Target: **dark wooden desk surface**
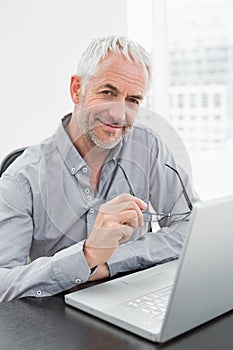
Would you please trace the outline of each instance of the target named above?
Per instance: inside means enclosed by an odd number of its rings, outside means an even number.
[[[217,350],[233,349],[233,312],[227,314],[167,343],[163,344],[152,343],[137,336],[120,329],[66,305],[65,304],[62,297],[37,298],[26,298],[0,304],[0,350],[69,350],[73,349],[88,350],[150,350],[155,349],[178,350],[191,350],[195,349],[200,350]]]

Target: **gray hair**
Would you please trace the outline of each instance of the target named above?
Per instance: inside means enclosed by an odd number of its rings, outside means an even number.
[[[133,60],[136,63],[146,68],[148,72],[149,82],[148,86],[151,81],[151,75],[152,77],[151,69],[151,65],[150,56],[142,46],[135,42],[125,37],[119,36],[110,36],[112,37],[99,38],[92,40],[88,47],[84,52],[78,65],[77,73],[82,79],[82,94],[84,94],[87,85],[90,78],[96,74],[98,70],[98,66],[101,60],[105,58],[110,52],[121,55],[125,56],[129,61]]]

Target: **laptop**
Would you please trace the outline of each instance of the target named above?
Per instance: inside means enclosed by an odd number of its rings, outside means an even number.
[[[221,198],[194,204],[193,213],[181,257],[175,260],[141,271],[65,295],[65,302],[74,307],[152,341],[157,342],[164,342],[233,309],[233,280],[232,276],[233,262],[233,196]]]

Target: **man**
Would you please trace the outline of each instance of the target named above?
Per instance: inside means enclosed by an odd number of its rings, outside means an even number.
[[[0,182],[0,277],[1,281],[0,292],[1,301],[26,296],[46,296],[53,295],[87,281],[115,275],[119,272],[137,269],[178,257],[181,251],[186,231],[189,210],[183,191],[188,191],[192,201],[194,200],[187,177],[184,173],[177,172],[177,166],[172,156],[156,135],[150,131],[133,125],[141,102],[145,96],[151,77],[151,69],[148,55],[141,46],[125,38],[119,37],[109,37],[93,41],[84,53],[79,64],[77,74],[71,77],[70,91],[74,106],[73,113],[64,117],[55,134],[37,145],[29,147],[4,173]],[[149,202],[157,213],[169,213],[160,217],[160,230],[156,233],[151,232],[151,226],[143,212],[148,211]],[[179,213],[188,214],[180,221],[175,217]],[[185,184],[186,190],[180,184]]]

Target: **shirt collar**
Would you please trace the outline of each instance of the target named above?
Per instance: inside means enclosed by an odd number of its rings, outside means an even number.
[[[73,175],[81,168],[86,165],[86,163],[77,150],[74,146],[65,129],[65,128],[68,124],[70,121],[72,114],[70,113],[63,117],[61,121],[55,134],[55,138],[57,147],[62,159],[70,171]]]
[[[70,171],[73,175],[83,167],[87,167],[86,163],[78,151],[74,146],[65,129],[65,128],[69,123],[71,119],[72,114],[70,113],[65,116],[62,119],[55,134],[55,138],[57,147],[62,158],[64,162]],[[123,138],[110,152],[106,159],[105,164],[108,162],[113,160],[116,165],[116,159],[122,147]]]

